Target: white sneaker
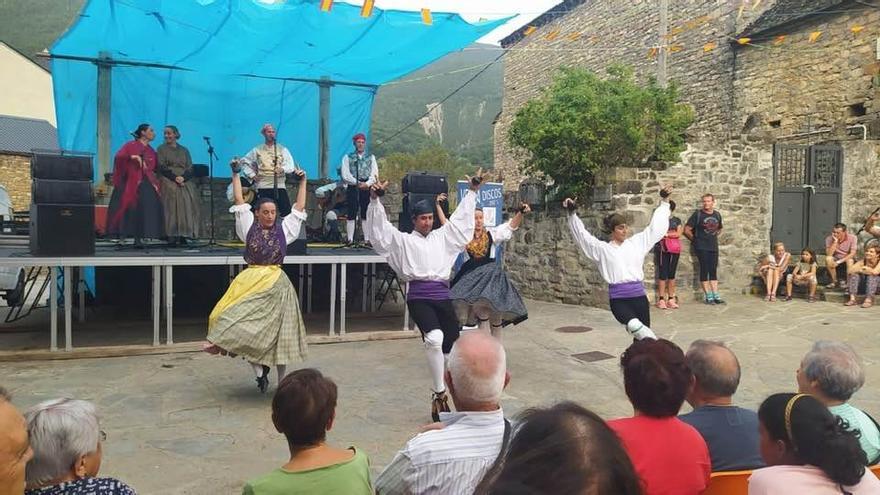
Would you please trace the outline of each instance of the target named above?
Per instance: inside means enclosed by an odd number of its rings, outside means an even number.
[[[637,340],[641,340],[645,338],[649,338],[657,340],[657,337],[651,329],[643,324],[637,319],[634,318],[628,322],[626,326],[628,332]]]

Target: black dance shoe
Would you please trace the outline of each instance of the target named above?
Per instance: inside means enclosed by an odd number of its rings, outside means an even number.
[[[268,389],[269,381],[268,377],[270,369],[268,366],[263,365],[262,367],[263,373],[260,377],[256,378],[257,385],[261,393],[266,393],[267,389]]]

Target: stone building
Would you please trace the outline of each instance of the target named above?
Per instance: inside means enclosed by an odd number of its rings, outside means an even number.
[[[54,126],[44,120],[35,119],[4,115],[0,115],[0,186],[4,187],[10,196],[12,209],[16,211],[29,210],[31,198],[31,180],[30,165],[34,150],[58,150],[57,132]]]
[[[602,216],[613,210],[626,210],[636,230],[646,225],[662,182],[676,186],[677,215],[686,221],[704,191],[714,193],[724,218],[719,276],[726,290],[740,290],[750,283],[757,258],[768,251],[772,241],[783,240],[793,252],[808,244],[823,251],[822,240],[834,222],[842,221],[857,228],[873,208],[880,205],[880,189],[872,187],[871,170],[878,170],[880,146],[880,67],[875,47],[880,31],[880,10],[854,1],[824,0],[729,1],[691,0],[668,2],[666,36],[660,36],[660,0],[567,0],[501,41],[506,50],[503,106],[495,128],[495,166],[502,171],[512,191],[522,179],[517,166],[521,158],[507,143],[507,132],[519,108],[549,85],[556,67],[577,65],[600,73],[612,63],[631,65],[641,79],[660,74],[664,49],[666,77],[678,85],[683,101],[693,106],[696,120],[687,132],[688,145],[679,162],[606,171],[598,180],[596,201],[580,213],[594,230]],[[607,303],[606,291],[592,264],[576,252],[561,212],[552,204],[527,223],[508,252],[507,263],[526,295],[541,299],[599,305]],[[685,252],[680,263],[679,280],[694,282],[695,261]],[[654,269],[649,258],[646,267],[649,280]]]

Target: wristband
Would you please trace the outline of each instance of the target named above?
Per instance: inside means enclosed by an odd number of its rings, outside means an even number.
[[[471,182],[472,186],[478,186],[481,184],[482,180],[482,178],[478,177],[473,177],[472,179],[471,177]]]
[[[518,213],[525,214],[525,207],[521,206],[516,209],[516,210]]]
[[[385,190],[384,188],[377,188],[375,191],[377,196],[379,197],[383,197],[384,196],[386,191]]]
[[[664,199],[669,197],[670,195],[670,193],[664,189],[661,189],[659,193],[661,197],[662,198]]]
[[[575,201],[572,201],[566,208],[569,212],[573,212],[576,211],[577,207],[577,205]]]
[[[237,174],[241,172],[241,165],[237,163],[236,163],[232,165],[232,171]]]

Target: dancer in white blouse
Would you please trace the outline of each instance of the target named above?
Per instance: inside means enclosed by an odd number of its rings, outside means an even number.
[[[384,193],[387,182],[374,184],[371,188],[371,200],[368,208],[365,229],[369,234],[373,249],[382,256],[397,274],[401,282],[408,282],[407,306],[423,337],[432,383],[432,418],[439,422],[439,412],[449,412],[449,407],[444,381],[444,354],[448,354],[459,335],[461,327],[449,297],[449,280],[453,265],[458,255],[473,237],[476,196],[482,182],[482,169],[474,178],[467,177],[470,189],[446,224],[434,231],[434,204],[424,200],[415,204],[412,213],[414,229],[412,233],[403,233],[388,221],[384,207],[379,198]]]
[[[650,327],[650,306],[643,283],[644,277],[643,263],[645,256],[665,234],[668,227],[670,212],[668,198],[672,191],[672,186],[667,186],[660,190],[661,203],[655,210],[649,225],[645,230],[629,237],[629,230],[623,214],[615,213],[605,218],[603,223],[606,231],[610,236],[610,242],[601,241],[588,232],[575,212],[576,204],[572,198],[565,198],[562,206],[569,210],[569,226],[575,241],[587,257],[595,262],[603,279],[609,284],[610,310],[619,323],[626,325],[627,331],[636,339],[657,338]]]

